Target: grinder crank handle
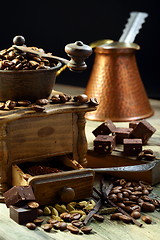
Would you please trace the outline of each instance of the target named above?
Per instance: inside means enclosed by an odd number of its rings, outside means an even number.
[[[25,46],[25,41],[24,37],[20,36],[16,36],[15,38],[14,36],[13,43],[15,45],[11,46],[15,49],[25,52],[33,54],[50,59],[54,59],[59,61],[68,66],[69,69],[73,71],[81,71],[86,69],[87,67],[87,66],[84,60],[90,56],[92,52],[92,48],[87,45],[83,44],[83,42],[79,41],[74,42],[76,43],[67,44],[65,47],[65,51],[67,54],[71,59],[72,60],[69,60],[56,56],[51,55],[46,53],[35,50],[32,49]]]

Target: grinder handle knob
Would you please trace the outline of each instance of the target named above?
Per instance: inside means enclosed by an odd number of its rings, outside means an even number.
[[[70,70],[75,71],[81,71],[86,69],[87,67],[87,66],[84,60],[90,56],[92,52],[92,48],[80,41],[76,41],[75,43],[67,44],[65,47],[65,51],[67,54],[71,59],[68,63],[67,66],[68,66]]]
[[[23,36],[17,35],[19,36],[15,36],[13,39],[13,44],[16,45],[21,46],[25,44],[25,38]]]

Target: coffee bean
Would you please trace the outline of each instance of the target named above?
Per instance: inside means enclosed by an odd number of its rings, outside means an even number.
[[[97,214],[93,214],[93,218],[97,221],[102,222],[104,221],[104,217],[101,215]]]
[[[85,94],[80,94],[80,95],[73,97],[74,101],[81,103],[85,103],[88,102],[88,96]]]
[[[63,222],[60,222],[59,225],[59,230],[62,231],[66,230],[67,228],[67,223]]]
[[[45,224],[41,225],[41,227],[44,231],[49,232],[50,232],[52,228],[52,224]]]
[[[41,112],[45,111],[45,108],[41,106],[37,105],[32,105],[32,109],[36,111],[37,112]]]
[[[112,202],[116,203],[117,201],[117,195],[115,194],[110,194],[109,197],[110,200],[112,200]]]
[[[89,234],[92,230],[92,228],[88,226],[85,226],[81,228],[81,231],[86,234]]]
[[[60,214],[60,218],[63,219],[63,220],[68,222],[68,220],[69,222],[71,218],[71,214],[67,212],[63,212],[65,213]]]
[[[59,95],[53,95],[51,98],[52,103],[60,103],[61,101]]]
[[[68,101],[68,97],[67,96],[63,94],[59,94],[60,102],[64,103]]]
[[[70,219],[73,220],[79,220],[81,218],[81,214],[79,213],[74,213],[70,215]]]
[[[31,230],[35,230],[36,229],[36,225],[34,223],[30,222],[26,224],[26,227]]]
[[[11,100],[7,100],[9,101],[6,101],[5,105],[9,110],[13,110],[16,106],[16,102]]]
[[[5,107],[5,103],[0,103],[0,110],[3,110]]]
[[[132,207],[130,206],[126,206],[122,209],[124,209],[124,211],[128,212],[126,213],[131,213],[132,211]]]
[[[46,99],[38,99],[36,102],[37,105],[47,105],[48,104],[48,100]]]
[[[152,219],[148,216],[142,216],[141,220],[142,218],[142,222],[143,221],[148,224],[151,224],[152,223]]]
[[[96,98],[90,98],[89,103],[88,101],[89,105],[95,107],[93,106],[98,106],[99,104]]]
[[[30,105],[32,103],[30,101],[26,100],[19,100],[17,104],[20,106],[22,106],[26,107]]]
[[[121,220],[125,223],[127,223],[127,224],[132,222],[132,221],[131,217],[129,217],[125,215],[120,215],[119,218]]]
[[[42,218],[38,218],[34,220],[34,223],[36,226],[40,226],[44,220]]]
[[[78,234],[79,233],[79,229],[71,224],[69,224],[68,223],[67,228],[70,232],[74,234]]]
[[[142,206],[142,211],[147,212],[154,212],[155,208],[156,207],[152,204],[147,202],[143,202],[141,208]]]
[[[39,204],[37,202],[33,201],[29,202],[28,201],[27,206],[30,208],[38,208],[39,206]]]
[[[131,218],[132,216],[135,220],[136,219],[140,218],[141,215],[139,211],[133,211],[131,214]]]
[[[123,213],[113,213],[110,217],[111,220],[119,220],[119,216],[123,215],[121,214]]]
[[[75,226],[79,228],[83,226],[83,222],[79,220],[74,220],[71,222],[73,226]]]
[[[51,218],[47,220],[47,223],[54,225],[54,224],[59,223],[59,221],[52,218]]]

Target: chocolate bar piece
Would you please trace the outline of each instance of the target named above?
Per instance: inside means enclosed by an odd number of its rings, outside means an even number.
[[[116,137],[116,143],[119,144],[123,144],[123,139],[125,138],[129,138],[131,133],[133,129],[131,128],[122,128],[118,127],[113,131],[113,135],[117,136]]]
[[[131,134],[131,137],[134,138],[140,138],[142,139],[142,143],[145,144],[147,143],[150,138],[156,130],[150,123],[145,120],[141,120],[143,121],[139,121],[138,125],[134,128]]]
[[[134,129],[139,123],[139,121],[133,121],[129,123],[129,128],[133,128]]]
[[[28,222],[32,222],[34,220],[38,217],[38,213],[37,209],[33,209],[32,207],[32,209],[27,207],[19,207],[21,208],[14,206],[10,205],[10,218],[19,224],[24,224]]]
[[[115,136],[102,135],[98,135],[94,141],[94,151],[99,153],[102,154],[111,153],[115,148]]]
[[[111,120],[108,120],[106,121],[99,126],[94,130],[92,132],[96,138],[98,135],[108,135],[113,132],[116,128],[116,127]]]
[[[138,155],[142,150],[142,139],[123,139],[124,149],[124,153],[127,155]]]
[[[14,205],[21,202],[28,201],[34,201],[35,199],[35,197],[31,186],[14,186],[3,194],[5,202],[8,208],[10,205]]]

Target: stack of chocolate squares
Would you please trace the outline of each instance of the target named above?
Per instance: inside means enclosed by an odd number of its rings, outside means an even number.
[[[123,144],[124,148],[123,147],[123,152],[127,155],[138,155],[142,150],[142,145],[145,145],[154,133],[156,130],[150,123],[145,120],[130,122],[128,128],[124,128],[116,127],[114,123],[110,120],[107,120],[99,126],[92,132],[96,138],[95,137],[94,144],[94,151],[101,154],[110,154],[115,148],[117,143],[118,144]]]
[[[28,222],[32,222],[33,220],[37,218],[38,214],[38,209],[39,205],[36,201],[35,203],[35,197],[31,186],[15,186],[13,187],[4,193],[4,199],[7,207],[9,208],[10,212],[10,218],[19,224],[24,224]]]

